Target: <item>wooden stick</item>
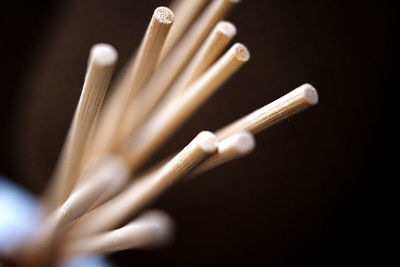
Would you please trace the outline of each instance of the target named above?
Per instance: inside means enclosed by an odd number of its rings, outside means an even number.
[[[52,179],[52,183],[47,192],[47,201],[46,205],[51,209],[56,207],[66,200],[74,185],[78,175],[79,164],[81,160],[84,147],[88,139],[90,131],[98,115],[117,60],[117,53],[112,46],[105,44],[97,44],[91,49],[88,66],[82,93],[71,124],[70,129],[54,174]]]
[[[241,131],[224,139],[218,143],[218,153],[212,156],[203,162],[190,173],[190,176],[193,177],[221,165],[225,163],[244,156],[248,154],[255,149],[255,141],[254,136],[250,133],[246,131]]]
[[[115,88],[115,92],[107,103],[103,112],[93,141],[91,146],[92,150],[85,156],[86,160],[96,154],[100,154],[111,149],[114,136],[118,131],[120,123],[129,104],[136,96],[139,90],[147,81],[153,73],[157,65],[160,53],[169,31],[174,21],[174,16],[172,11],[165,7],[158,7],[154,12],[146,33],[134,61],[117,88]]]
[[[302,110],[303,109],[318,103],[318,94],[315,88],[308,84],[304,84],[286,95],[244,117],[217,131],[217,136],[219,140],[219,147],[222,143],[226,144],[230,144],[230,141],[224,142],[228,138],[234,141],[234,135],[243,131],[247,131],[254,134],[269,127],[278,122]],[[153,172],[156,172],[169,159],[165,159],[153,166],[143,175],[149,175]],[[218,154],[225,156],[223,152],[225,145],[219,148],[220,152],[209,159],[208,161],[212,162],[214,158],[218,157]],[[200,171],[193,170],[194,175],[195,174]],[[199,169],[206,168],[199,166]],[[202,165],[206,165],[205,161]]]
[[[116,230],[111,231],[95,235],[74,240],[68,243],[62,248],[60,256],[64,258],[85,254],[107,254],[121,250],[132,249],[140,249],[157,248],[165,246],[171,241],[174,231],[174,227],[172,219],[169,215],[164,212],[155,210],[150,210],[145,213],[127,225]]]
[[[208,170],[217,164],[222,163],[235,158],[234,155],[240,156],[240,153],[236,154],[239,150],[246,154],[246,151],[252,151],[253,144],[251,136],[247,135],[247,141],[238,141],[238,137],[243,136],[242,131],[248,131],[252,133],[256,133],[291,115],[292,115],[309,106],[314,105],[318,102],[318,95],[316,90],[309,84],[304,84],[286,95],[273,102],[218,131],[221,135],[219,136],[218,153],[206,160],[193,170],[192,175],[196,175]],[[79,225],[79,229],[78,233],[101,231],[108,230],[127,218],[124,216],[129,216],[131,207],[135,205],[131,201],[131,197],[137,192],[146,191],[147,187],[151,186],[152,182],[159,173],[162,167],[156,167],[155,169],[138,178],[118,196],[95,210],[88,217],[83,220],[83,224]],[[111,215],[113,221],[109,221],[92,228],[91,227],[96,221],[102,221],[104,214]],[[121,213],[115,211],[121,209]]]
[[[175,16],[175,21],[173,26],[168,36],[164,46],[160,58],[160,62],[167,56],[170,51],[181,38],[188,28],[193,21],[208,1],[209,0],[176,0],[170,5],[170,9],[174,12]]]
[[[160,105],[160,106],[138,132],[131,138],[128,141],[122,149],[121,152],[131,164],[131,168],[134,170],[147,160],[147,159],[184,121],[230,77],[246,62],[250,59],[250,55],[247,49],[244,45],[237,43],[231,47],[228,51],[188,88],[186,93],[177,102],[167,106]]]
[[[149,179],[137,179],[128,187],[132,190],[125,190],[109,201],[94,210],[79,222],[79,225],[72,230],[72,237],[77,237],[110,229],[122,223],[129,217],[134,215],[155,198],[186,174],[190,170],[205,159],[215,153],[217,148],[217,144],[214,135],[206,130],[197,135],[189,145],[188,145]],[[126,205],[120,205],[121,202]]]
[[[218,140],[222,140],[236,132],[245,130],[255,134],[292,115],[308,107],[318,103],[318,94],[315,88],[309,84],[303,84],[303,85],[295,89],[282,97],[267,105],[234,122],[223,128],[216,133]]]
[[[207,69],[223,51],[236,33],[236,29],[234,25],[228,22],[222,22],[218,23],[214,29],[210,34],[202,46],[191,61],[167,95],[171,100],[185,89]],[[141,125],[154,108],[163,94],[160,90],[164,87],[146,87],[130,105],[126,112],[125,118],[121,124],[121,128],[116,140],[116,146],[131,135],[139,125]]]

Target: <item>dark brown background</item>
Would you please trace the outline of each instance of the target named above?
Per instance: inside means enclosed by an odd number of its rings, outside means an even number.
[[[387,100],[394,90],[394,46],[392,34],[398,12],[391,1],[319,1],[277,0],[257,1],[243,0],[228,18],[238,26],[237,40],[247,45],[252,55],[251,61],[212,98],[171,140],[157,156],[162,157],[181,147],[201,129],[214,130],[267,103],[305,82],[313,84],[320,93],[320,104],[257,135],[257,151],[245,159],[221,167],[187,183],[175,187],[153,205],[169,212],[177,222],[177,237],[174,245],[167,250],[152,252],[121,252],[110,259],[119,266],[153,266],[165,264],[176,266],[213,265],[327,266],[360,265],[373,261],[379,263],[392,253],[385,246],[385,237],[390,234],[386,225],[389,200],[383,190],[388,184],[388,178],[383,171],[386,167],[390,132],[386,108]],[[154,8],[160,5],[167,5],[168,1],[139,1],[75,0],[71,1],[38,1],[34,4],[19,2],[1,10],[2,53],[1,121],[1,155],[0,172],[36,193],[43,189],[55,162],[79,96],[90,46],[98,42],[108,42],[116,47],[120,55],[119,69],[140,42]]]

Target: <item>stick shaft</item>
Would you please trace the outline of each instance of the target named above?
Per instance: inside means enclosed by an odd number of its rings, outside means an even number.
[[[255,134],[296,113],[310,106],[315,105],[318,101],[318,96],[316,90],[309,84],[304,84],[280,98],[232,123],[218,131],[216,134],[219,140],[221,140],[229,136],[238,131],[245,130]]]
[[[48,205],[53,208],[59,205],[65,201],[70,193],[76,181],[85,145],[90,135],[90,131],[94,124],[98,115],[115,66],[117,56],[114,48],[108,45],[100,44],[92,48],[84,84],[79,102],[67,136],[66,141],[62,150],[61,155],[52,179],[52,184],[50,188]],[[105,55],[100,53],[105,49]]]
[[[77,238],[61,247],[58,257],[62,257],[65,258],[82,254],[107,254],[121,250],[130,249],[153,248],[164,246],[169,242],[172,237],[174,228],[172,220],[165,212],[155,210],[151,210],[146,212],[128,224],[118,229],[81,238]]]

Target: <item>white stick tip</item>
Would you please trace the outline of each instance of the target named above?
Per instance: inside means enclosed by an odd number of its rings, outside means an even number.
[[[145,224],[152,225],[154,228],[154,239],[152,243],[152,247],[159,247],[167,245],[173,239],[175,226],[173,221],[171,217],[165,212],[160,210],[151,210],[140,216]]]
[[[162,6],[155,9],[154,14],[153,16],[160,22],[164,24],[172,24],[174,21],[174,14],[171,9]]]
[[[313,105],[317,104],[319,99],[317,91],[313,86],[307,83],[305,84],[304,84],[299,88],[303,93],[303,97],[308,104]]]
[[[240,43],[236,43],[232,46],[231,51],[233,52],[233,56],[239,60],[245,62],[249,60],[250,58],[250,53],[246,46]]]
[[[92,60],[99,65],[103,66],[107,66],[115,64],[118,58],[118,54],[114,47],[108,44],[101,43],[93,46],[90,53],[90,59]]]
[[[247,131],[242,131],[237,133],[233,136],[233,137],[235,141],[236,148],[242,155],[247,154],[254,150],[255,146],[255,140],[254,135]]]
[[[236,27],[231,23],[227,21],[222,21],[218,23],[217,26],[216,25],[218,31],[219,31],[226,36],[230,38],[232,38],[236,35],[237,31]]]
[[[201,149],[207,153],[212,153],[216,151],[217,149],[217,140],[216,135],[208,131],[202,131],[197,135],[195,139],[197,144],[199,145]]]

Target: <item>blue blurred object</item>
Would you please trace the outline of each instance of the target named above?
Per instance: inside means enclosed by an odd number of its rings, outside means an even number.
[[[10,181],[0,176],[0,254],[7,254],[30,234],[39,221],[42,211],[36,198],[31,194]],[[70,267],[111,267],[111,265],[102,257],[94,255],[92,256],[87,256],[71,259],[64,263],[63,266]]]

